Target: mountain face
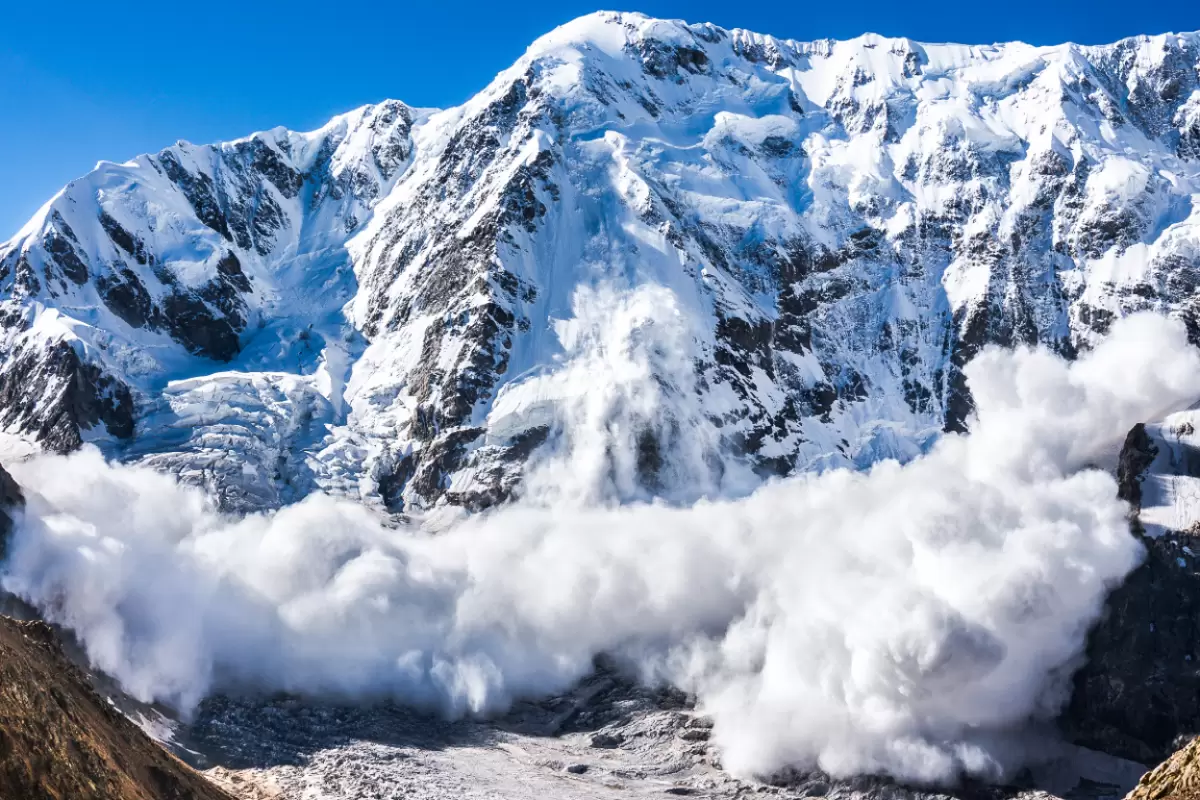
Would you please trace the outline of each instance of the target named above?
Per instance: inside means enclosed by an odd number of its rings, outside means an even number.
[[[628,14],[602,13],[578,19],[535,42],[520,60],[462,107],[432,112],[389,101],[342,115],[312,134],[277,129],[213,146],[178,145],[124,164],[104,163],[57,194],[0,252],[0,426],[59,452],[93,441],[116,458],[150,464],[211,489],[231,510],[277,506],[319,489],[395,511],[487,507],[528,489],[527,469],[561,447],[584,448],[565,420],[581,418],[629,447],[596,446],[593,462],[564,493],[601,502],[738,492],[771,475],[916,455],[941,431],[963,429],[972,407],[960,369],[984,344],[1044,343],[1067,356],[1091,345],[1120,316],[1145,308],[1179,316],[1200,341],[1200,211],[1200,34],[1133,38],[1109,46],[931,45],[875,36],[806,43]]]

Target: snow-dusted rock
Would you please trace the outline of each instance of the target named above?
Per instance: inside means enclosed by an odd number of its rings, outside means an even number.
[[[123,165],[105,163],[61,192],[0,251],[0,424],[62,451],[96,439],[118,457],[144,459],[215,487],[232,505],[277,504],[317,487],[397,510],[487,506],[519,492],[527,466],[562,443],[572,414],[622,429],[637,457],[597,469],[586,491],[609,500],[738,491],[753,477],[914,455],[941,430],[963,428],[971,410],[960,368],[984,344],[1044,343],[1067,355],[1091,345],[1117,317],[1145,307],[1180,316],[1195,332],[1200,238],[1200,34],[1141,37],[1106,46],[930,45],[876,36],[806,43],[628,14],[600,13],[581,18],[537,40],[519,61],[461,107],[432,113],[390,101],[349,113],[308,135],[276,130],[205,148],[182,144]]]

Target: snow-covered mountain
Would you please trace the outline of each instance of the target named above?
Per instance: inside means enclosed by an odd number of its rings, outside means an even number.
[[[519,492],[524,476],[567,444],[594,457],[554,491],[601,501],[739,493],[766,476],[917,454],[943,429],[961,429],[971,408],[960,368],[986,343],[1044,343],[1067,355],[1089,346],[1119,317],[1146,307],[1179,316],[1200,339],[1200,34],[1141,37],[1106,46],[928,45],[876,36],[805,43],[630,14],[598,13],[555,29],[464,106],[435,112],[389,101],[353,111],[308,134],[278,129],[211,146],[178,145],[125,164],[104,163],[57,194],[0,252],[0,425],[56,451],[94,441],[115,457],[152,464],[215,490],[229,508],[274,507],[320,488],[395,511],[486,507]],[[581,441],[582,431],[600,431],[629,445]]]

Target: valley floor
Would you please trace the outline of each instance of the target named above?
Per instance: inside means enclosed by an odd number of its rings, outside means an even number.
[[[1124,797],[1146,767],[1081,748],[1065,747],[1059,759],[1024,780],[1025,788],[972,785],[949,791],[907,789],[875,777],[835,780],[819,773],[782,775],[773,784],[739,780],[722,770],[717,750],[709,742],[711,724],[679,692],[642,689],[603,668],[569,695],[522,705],[495,722],[445,722],[385,703],[360,707],[306,703],[295,698],[249,699],[216,698],[205,702],[194,722],[174,728],[172,746],[203,769],[208,777],[243,800],[361,800],[400,797],[416,800],[531,800],[536,797],[569,800],[608,800],[678,796],[903,800],[1033,798],[1083,800]]]

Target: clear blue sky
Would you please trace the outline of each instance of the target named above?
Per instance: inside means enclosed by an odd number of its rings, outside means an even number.
[[[418,3],[343,0],[272,2],[257,0],[188,2],[65,0],[46,2],[10,0],[0,15],[0,241],[8,237],[59,187],[90,170],[98,159],[122,160],[186,139],[197,143],[237,137],[280,124],[297,130],[317,127],[334,114],[390,96],[415,105],[444,107],[462,102],[520,56],[531,40],[561,23],[603,7],[594,0],[524,0],[520,3],[440,0]],[[864,0],[811,3],[774,0],[645,0],[632,9],[655,16],[712,22],[796,39],[847,38],[868,31],[923,40],[980,43],[1018,39],[1038,44],[1063,42],[1104,43],[1132,34],[1200,29],[1199,0],[1008,0],[996,3],[973,0]]]

